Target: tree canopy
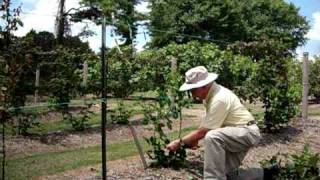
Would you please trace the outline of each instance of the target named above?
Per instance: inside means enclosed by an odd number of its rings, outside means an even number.
[[[113,23],[113,24],[116,28],[116,34],[121,36],[125,41],[124,45],[132,44],[133,39],[136,37],[137,31],[137,27],[136,23],[140,18],[141,20],[142,16],[139,12],[135,11],[134,6],[138,4],[142,0],[134,0],[130,1],[124,0],[82,0],[82,5],[86,7],[91,7],[97,8],[102,11],[102,12],[106,17],[108,19],[109,23]],[[76,18],[85,18],[85,14],[89,11],[87,10],[83,10],[85,11],[79,11],[73,16]]]
[[[163,47],[171,42],[184,43],[193,39],[187,36],[176,36],[180,33],[200,37],[200,38],[214,40],[215,43],[224,46],[238,41],[245,42],[249,42],[260,41],[266,39],[281,41],[288,50],[293,50],[298,46],[305,43],[306,39],[304,36],[307,32],[309,28],[306,18],[299,15],[299,9],[292,4],[289,4],[283,0],[244,0],[240,1],[234,0],[215,0],[217,1],[205,0],[201,1],[191,0],[178,1],[172,0],[150,0],[151,5],[150,22],[151,25],[150,30],[152,33],[152,43],[153,47]],[[170,31],[164,33],[158,30]]]

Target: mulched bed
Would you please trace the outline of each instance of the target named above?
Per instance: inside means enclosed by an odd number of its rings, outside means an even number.
[[[7,138],[6,143],[7,154],[9,158],[17,155],[22,156],[30,155],[34,153],[52,152],[68,150],[69,149],[84,148],[93,146],[97,146],[101,144],[101,128],[97,126],[87,129],[82,132],[54,132],[44,135],[15,136],[9,137]],[[109,124],[108,123],[106,132],[107,136],[107,143],[112,143],[124,141],[129,140],[134,140],[129,129],[127,125]],[[204,109],[188,109],[183,111],[183,117],[184,115],[182,126],[184,128],[197,125],[203,114],[204,116]],[[142,126],[141,121],[142,115],[137,115],[132,118],[131,121],[139,137],[147,137],[153,134],[152,125]],[[173,129],[171,130],[166,129],[166,132],[179,130],[179,120],[174,120],[172,125]],[[52,114],[47,115],[52,117]]]
[[[259,170],[259,162],[264,159],[268,159],[280,152],[281,153],[294,154],[302,151],[305,144],[309,143],[313,152],[320,153],[320,116],[312,116],[308,121],[297,120],[293,122],[286,128],[277,134],[262,134],[263,137],[258,146],[251,149],[243,162],[242,168],[244,173],[253,170]],[[120,180],[130,179],[202,179],[203,165],[203,148],[199,148],[198,150],[188,150],[187,167],[179,170],[175,170],[168,168],[150,168],[145,171],[142,166],[142,164],[138,156],[128,158],[114,161],[108,163],[108,179],[122,179]],[[50,176],[41,177],[40,179],[99,179],[100,169],[100,165],[96,166],[93,166],[81,168]],[[254,179],[249,173],[249,176],[243,177],[240,179]],[[256,171],[256,174],[250,174],[259,176],[261,178],[259,171]]]

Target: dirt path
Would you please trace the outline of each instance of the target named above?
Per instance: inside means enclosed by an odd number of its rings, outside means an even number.
[[[251,149],[243,162],[242,168],[246,169],[259,168],[259,162],[264,159],[267,159],[278,153],[284,153],[293,154],[302,151],[305,143],[309,143],[313,151],[320,153],[320,116],[312,116],[308,121],[304,122],[300,120],[295,121],[286,129],[279,134],[262,134],[263,138],[257,147]],[[160,169],[150,168],[145,172],[138,156],[128,158],[114,161],[108,162],[108,179],[119,179],[123,180],[130,179],[181,179],[202,179],[203,153],[203,146],[199,150],[188,150],[188,167],[180,170],[174,170],[167,168],[158,168]],[[90,179],[99,179],[98,174],[100,174],[100,165],[85,167],[50,176],[45,176],[38,179],[47,179],[51,180],[56,179],[81,179],[85,180]]]

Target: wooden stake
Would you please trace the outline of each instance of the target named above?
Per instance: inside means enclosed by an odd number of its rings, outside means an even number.
[[[303,55],[303,80],[302,78],[303,83],[303,87],[302,102],[302,117],[303,121],[306,121],[308,118],[308,102],[309,84],[309,67],[308,52],[304,52]]]
[[[128,125],[132,135],[134,139],[136,145],[139,152],[140,157],[144,167],[144,169],[147,169],[148,166],[147,165],[146,160],[144,156],[144,152],[142,147],[140,143],[135,130],[133,126],[129,123]]]

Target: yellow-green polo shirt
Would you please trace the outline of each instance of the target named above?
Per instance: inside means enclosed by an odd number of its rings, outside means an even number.
[[[226,126],[232,126],[243,125],[254,119],[250,112],[245,108],[238,97],[230,90],[218,84],[213,83],[205,100],[204,104],[206,108],[206,114],[205,118],[201,122],[200,127],[204,127],[210,129],[214,129]]]

